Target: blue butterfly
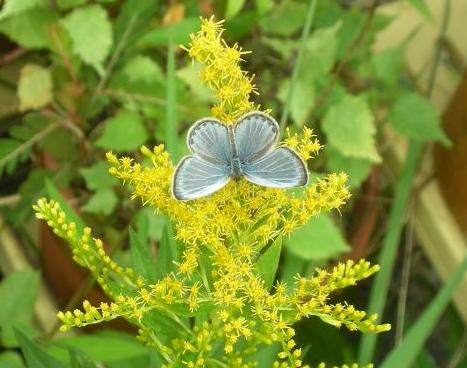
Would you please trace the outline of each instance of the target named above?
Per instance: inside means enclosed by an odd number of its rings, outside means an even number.
[[[250,182],[261,186],[276,188],[287,188],[307,185],[308,179],[308,173],[306,165],[296,152],[287,147],[281,146],[275,148],[279,134],[279,126],[273,118],[263,112],[255,111],[242,116],[234,125],[228,126],[223,124],[215,118],[205,118],[198,121],[190,128],[187,137],[187,144],[192,154],[181,159],[176,168],[173,176],[172,191],[174,197],[179,200],[188,200],[210,195],[225,186],[231,178],[236,179],[243,177]]]

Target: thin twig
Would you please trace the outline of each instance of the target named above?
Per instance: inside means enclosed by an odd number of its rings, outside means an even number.
[[[35,144],[40,141],[44,138],[62,125],[60,122],[58,122],[48,125],[48,126],[39,132],[30,139],[19,145],[17,148],[0,159],[0,167],[2,167],[8,162],[30,148]]]
[[[79,82],[70,60],[67,56],[60,38],[56,30],[57,29],[54,29],[50,32],[55,45],[56,45],[58,52],[72,80],[73,84],[77,85]]]
[[[343,56],[341,60],[337,65],[327,84],[326,84],[317,100],[313,109],[314,113],[313,114],[317,113],[324,104],[329,96],[343,69],[347,65],[351,58],[355,50],[360,44],[364,39],[372,24],[375,14],[377,8],[379,4],[380,0],[374,0],[370,6],[368,10],[367,15],[365,22],[357,35],[350,44],[345,51]],[[311,121],[313,122],[314,118],[312,117]]]
[[[411,213],[412,220],[409,221],[406,231],[407,236],[406,243],[404,251],[404,257],[403,261],[401,282],[400,289],[400,294],[398,302],[397,315],[395,338],[395,345],[398,345],[402,340],[404,334],[404,330],[406,309],[408,290],[410,278],[410,274],[411,262],[414,244],[414,227],[413,218],[414,206],[412,206]]]
[[[23,56],[31,50],[21,48],[17,48],[5,54],[0,60],[0,66],[2,66],[14,61],[19,58]]]
[[[111,73],[121,54],[123,50],[126,45],[127,40],[131,33],[135,22],[138,16],[133,15],[130,20],[117,46],[114,51],[110,60],[100,80],[98,85],[94,91],[93,95],[91,99],[91,106],[96,98],[100,93],[105,86]]]
[[[0,207],[13,205],[17,203],[21,200],[21,198],[20,194],[16,193],[16,194],[9,195],[1,197],[0,198]]]
[[[145,102],[151,103],[162,106],[165,106],[167,103],[166,99],[140,94],[134,93],[130,93],[123,91],[119,90],[107,89],[103,89],[100,93],[101,95],[105,95],[113,97],[128,98],[126,99]],[[188,112],[191,110],[188,106],[177,104],[177,108],[183,111]]]

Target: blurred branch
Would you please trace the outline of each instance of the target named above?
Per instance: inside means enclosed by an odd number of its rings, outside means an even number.
[[[130,93],[123,91],[119,90],[107,89],[103,89],[99,94],[114,97],[127,98],[128,100],[132,100],[151,103],[162,106],[166,106],[167,102],[166,99],[151,96],[140,94],[134,93]],[[177,104],[177,109],[187,112],[191,111],[188,106]]]
[[[0,59],[0,66],[2,66],[14,61],[20,58],[30,51],[27,49],[19,48],[17,48],[3,55]]]
[[[21,198],[21,197],[18,193],[10,195],[1,197],[0,198],[0,207],[13,205],[19,202]]]
[[[115,65],[120,57],[123,50],[131,33],[136,22],[137,16],[133,15],[130,20],[124,32],[122,37],[116,47],[106,68],[100,80],[98,85],[95,90],[91,99],[91,106],[95,100],[95,99],[105,86]]]
[[[30,139],[19,145],[17,148],[0,159],[0,167],[3,167],[6,163],[15,158],[22,153],[29,149],[35,144],[43,139],[48,135],[61,126],[63,125],[59,122],[57,122],[49,125],[45,128],[36,134]]]

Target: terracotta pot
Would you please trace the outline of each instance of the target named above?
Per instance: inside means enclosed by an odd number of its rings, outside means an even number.
[[[467,71],[466,71],[461,82],[443,116],[443,122],[444,128],[452,143],[452,147],[447,148],[437,144],[434,151],[435,174],[444,197],[448,205],[465,233],[467,233],[467,192],[466,188],[467,180]]]

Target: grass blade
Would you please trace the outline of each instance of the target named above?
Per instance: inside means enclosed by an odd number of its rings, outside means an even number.
[[[177,136],[176,93],[175,54],[175,47],[170,39],[168,46],[167,65],[167,78],[166,97],[167,103],[166,107],[165,136],[166,149],[171,155],[173,161],[177,161]]]
[[[368,311],[370,313],[377,313],[380,321],[383,312],[394,264],[396,254],[401,234],[404,224],[404,218],[412,187],[412,183],[416,172],[417,165],[420,159],[423,147],[422,143],[412,141],[409,145],[407,156],[402,171],[401,175],[395,189],[394,203],[391,209],[387,227],[388,230],[383,240],[381,252],[378,262],[381,266],[381,270],[376,276],[371,290]],[[377,340],[377,334],[364,334],[359,347],[358,360],[360,364],[365,364],[372,361]]]
[[[410,368],[421,351],[425,342],[441,316],[451,299],[452,295],[462,280],[467,269],[467,256],[463,261],[458,267],[446,283],[423,313],[412,326],[399,345],[394,349],[390,353],[380,366],[380,368],[390,368],[394,367],[403,368]]]
[[[289,88],[286,100],[283,109],[279,125],[282,132],[285,128],[289,113],[291,102],[294,97],[294,93],[298,78],[298,72],[300,69],[307,42],[310,32],[315,12],[316,4],[317,0],[310,0],[310,3],[304,27],[302,33],[300,46],[297,58],[295,63]]]

